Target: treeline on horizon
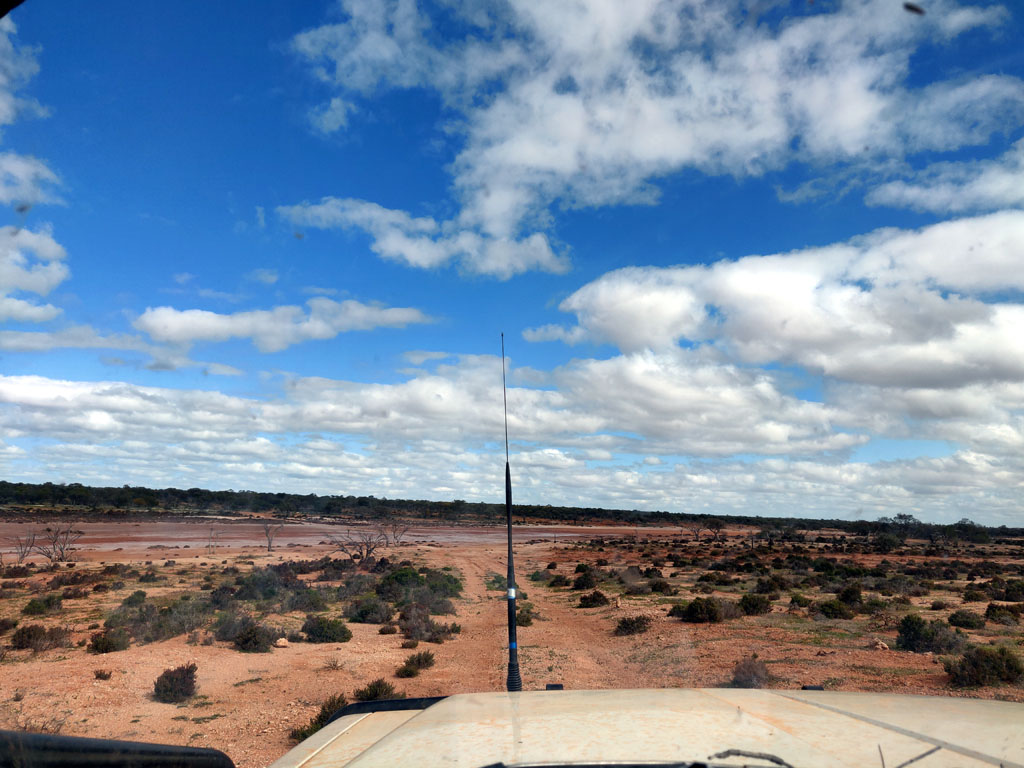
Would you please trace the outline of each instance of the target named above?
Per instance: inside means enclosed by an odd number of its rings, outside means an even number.
[[[500,522],[504,517],[504,505],[482,502],[393,499],[364,496],[300,494],[249,491],[163,488],[153,489],[139,486],[93,487],[75,483],[23,483],[0,481],[0,506],[48,508],[56,512],[72,506],[87,516],[117,516],[142,513],[202,514],[211,512],[240,516],[250,513],[268,513],[280,518],[341,517],[370,520],[399,517],[450,522]],[[817,518],[789,518],[731,514],[722,518],[707,514],[516,504],[513,511],[520,520],[539,519],[576,524],[607,522],[635,525],[668,525],[691,526],[702,522],[709,531],[723,526],[723,519],[731,523],[758,527],[782,539],[798,536],[797,532],[836,529],[855,535],[895,534],[901,538],[952,539],[983,543],[994,537],[1024,537],[1024,528],[994,527],[977,524],[966,518],[952,524],[927,523],[905,513],[873,520],[848,520]]]

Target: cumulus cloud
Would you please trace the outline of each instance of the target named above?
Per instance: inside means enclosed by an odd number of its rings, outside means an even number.
[[[159,342],[187,346],[197,342],[219,342],[234,338],[250,338],[261,352],[276,352],[295,344],[314,339],[330,339],[344,332],[382,327],[399,328],[412,324],[432,322],[431,318],[415,308],[392,308],[350,300],[339,302],[323,297],[317,297],[306,301],[307,311],[296,305],[279,306],[269,310],[254,310],[223,314],[198,309],[180,310],[170,307],[149,308],[134,321],[134,327]]]
[[[431,217],[413,217],[405,211],[387,209],[368,201],[327,197],[320,202],[278,207],[278,213],[296,224],[321,228],[361,228],[372,237],[371,249],[383,258],[422,268],[436,268],[455,260],[468,272],[491,275],[505,279],[522,272],[534,269],[559,273],[568,270],[568,259],[553,252],[546,236],[540,232],[521,239],[499,238],[484,236],[472,231],[454,228],[451,222],[440,224]]]
[[[392,1],[340,0],[343,19],[297,35],[292,46],[318,78],[341,93],[321,109],[324,115],[383,89],[433,88],[457,115],[464,142],[451,168],[461,212],[442,234],[432,220],[386,218],[383,208],[370,222],[349,207],[346,225],[367,228],[379,254],[421,267],[443,263],[452,257],[452,231],[504,244],[483,261],[518,260],[508,271],[554,265],[541,250],[524,260],[518,245],[547,227],[551,206],[572,207],[651,202],[657,198],[656,179],[687,168],[714,175],[756,176],[797,163],[813,176],[823,168],[876,167],[925,151],[946,151],[987,142],[992,135],[1024,124],[1024,81],[996,74],[916,85],[909,80],[912,54],[924,44],[947,45],[966,30],[997,29],[1008,17],[1003,7],[962,6],[950,0],[934,4],[926,18],[910,19],[898,3],[881,0],[816,7],[780,20],[772,13],[755,20],[742,0],[653,0],[628,4],[523,2],[509,5],[446,3],[442,8]],[[434,31],[443,22],[445,42]]]
[[[279,278],[279,274],[276,270],[265,268],[260,268],[252,271],[247,275],[248,279],[260,282],[266,285],[271,285],[277,282]]]
[[[705,266],[635,267],[613,271],[580,288],[562,302],[559,308],[576,316],[578,325],[566,329],[548,326],[524,333],[527,340],[608,341],[627,352],[671,349],[681,343],[706,344],[743,363],[790,363],[838,379],[884,386],[957,387],[973,382],[1024,380],[1024,305],[1008,300],[987,303],[983,299],[995,291],[1024,291],[1024,273],[1018,268],[1024,247],[1024,212],[1007,211],[985,216],[944,222],[917,230],[884,229],[840,244],[776,255],[752,256]]]
[[[908,180],[890,181],[872,190],[865,199],[869,204],[911,208],[947,214],[1024,207],[1024,139],[1020,139],[1005,153],[996,159],[955,162],[945,162],[932,164]]]
[[[52,305],[11,295],[21,293],[44,297],[65,280],[70,274],[65,262],[66,254],[62,246],[46,231],[35,231],[7,226],[0,229],[0,320],[11,320],[17,322],[41,322],[53,319],[60,314],[60,309]]]

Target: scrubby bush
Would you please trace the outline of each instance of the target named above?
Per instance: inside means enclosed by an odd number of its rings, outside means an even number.
[[[308,641],[313,643],[346,642],[352,638],[352,632],[341,619],[331,619],[325,616],[310,614],[306,619],[301,629],[306,634]]]
[[[966,637],[958,630],[954,631],[944,622],[940,620],[927,621],[915,614],[909,614],[903,618],[898,626],[898,634],[895,646],[900,649],[921,653],[927,652],[942,653],[952,653],[959,652],[966,644]]]
[[[987,599],[987,595],[983,591],[976,589],[966,589],[963,594],[963,602],[981,602]]]
[[[420,641],[413,639],[405,639],[401,644],[402,649],[414,649],[418,647]]]
[[[956,687],[971,687],[998,684],[1002,682],[1015,683],[1024,678],[1024,662],[1007,646],[973,646],[965,650],[962,656],[957,659],[948,659],[944,661],[944,668],[950,676],[950,684]]]
[[[947,602],[942,600],[935,600],[931,603],[930,610],[945,610],[948,606]]]
[[[746,615],[760,615],[769,613],[771,610],[771,601],[766,594],[744,594],[739,601],[739,609]]]
[[[237,633],[232,641],[237,650],[247,653],[266,653],[270,651],[275,638],[274,633],[266,627],[250,619]]]
[[[197,666],[194,662],[165,670],[157,679],[154,684],[154,696],[156,700],[165,703],[176,703],[184,701],[195,695],[196,691],[196,678]]]
[[[800,607],[806,607],[810,606],[812,602],[811,598],[805,596],[799,593],[792,593],[790,603],[795,606]]]
[[[405,698],[405,693],[396,691],[393,685],[382,678],[370,682],[363,688],[359,689],[354,692],[354,696],[357,701],[368,701],[401,699]]]
[[[329,698],[322,703],[319,711],[306,726],[293,729],[288,736],[295,741],[302,741],[323,728],[335,712],[346,706],[348,702],[344,694],[337,694]]]
[[[608,605],[610,601],[605,594],[598,590],[580,596],[579,608],[590,608]]]
[[[587,572],[591,569],[589,565],[585,563],[579,563],[575,566],[574,573],[579,574]]]
[[[674,606],[669,615],[678,617],[687,623],[717,623],[723,621],[721,601],[711,598],[704,598],[698,597],[685,606]]]
[[[20,627],[11,635],[11,644],[14,649],[30,649],[35,653],[69,645],[70,641],[70,632],[67,628],[61,627],[45,628],[37,623]]]
[[[146,591],[138,590],[123,599],[121,605],[128,607],[136,607],[141,605],[145,602],[147,595]]]
[[[388,635],[397,634],[399,630],[397,626],[393,624],[385,624],[378,629],[378,633],[381,635]]]
[[[25,615],[42,615],[60,609],[62,601],[61,596],[54,593],[42,598],[33,598],[23,607],[22,612]]]
[[[986,621],[984,616],[967,610],[960,609],[952,613],[947,620],[951,626],[969,629],[980,629],[984,627]]]
[[[531,626],[533,622],[534,614],[534,607],[532,603],[527,602],[520,605],[517,610],[516,617],[516,625],[524,627]]]
[[[766,665],[761,661],[757,659],[756,655],[744,659],[737,663],[733,669],[732,684],[737,687],[744,688],[762,688],[770,681],[771,676]]]
[[[556,573],[548,582],[548,586],[553,587],[561,587],[568,586],[573,583],[564,574]]]
[[[597,580],[593,572],[589,569],[582,572],[572,581],[572,588],[576,590],[594,589],[597,585]]]
[[[829,619],[850,619],[854,618],[854,613],[848,604],[836,599],[832,599],[815,604],[814,611]]]
[[[627,617],[621,618],[616,627],[614,634],[620,636],[639,634],[647,632],[651,625],[652,621],[651,617],[642,615]]]
[[[346,607],[344,611],[344,617],[356,623],[364,623],[383,624],[391,621],[394,614],[394,609],[378,597],[372,596],[357,601]]]
[[[92,653],[101,654],[122,651],[128,649],[130,642],[129,634],[124,630],[119,628],[115,628],[92,634],[87,650]]]
[[[435,662],[434,654],[428,651],[424,651],[410,655],[400,667],[396,671],[396,676],[400,678],[409,678],[417,676],[420,671],[434,666]]]
[[[549,562],[547,566],[545,567],[549,570],[553,570],[557,569],[557,563],[555,562]]]
[[[109,680],[113,674],[111,670],[103,669],[94,669],[94,675],[95,679],[102,680]]]
[[[837,594],[837,599],[848,606],[857,606],[861,604],[862,600],[862,594],[861,587],[859,583],[854,582],[847,585]]]
[[[989,603],[986,609],[985,618],[990,621],[1010,626],[1017,624],[1024,610],[1024,604],[1013,604],[1003,605],[995,603]]]
[[[662,578],[654,578],[649,581],[648,584],[649,589],[653,592],[668,595],[675,594],[676,590],[671,585],[668,581]]]
[[[294,591],[290,594],[285,602],[284,607],[284,611],[300,611],[306,613],[323,611],[327,609],[327,603],[323,595],[318,589],[312,588],[305,588]]]
[[[0,618],[0,635],[5,634],[18,626],[18,620],[7,618]]]

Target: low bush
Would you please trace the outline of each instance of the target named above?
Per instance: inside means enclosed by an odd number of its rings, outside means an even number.
[[[385,624],[378,629],[378,633],[381,635],[388,635],[397,634],[399,630],[397,626],[393,624]]]
[[[416,677],[420,671],[434,666],[435,662],[434,654],[428,651],[424,651],[410,655],[400,667],[396,671],[396,676],[400,678],[407,678]]]
[[[128,607],[134,607],[142,605],[145,601],[147,596],[146,592],[141,590],[137,590],[123,599],[122,601],[122,605]]]
[[[318,712],[306,726],[293,729],[288,736],[295,741],[302,741],[323,728],[334,713],[346,706],[348,702],[344,694],[337,694],[329,698],[322,703]]]
[[[70,630],[63,627],[56,627],[46,628],[38,624],[20,626],[11,637],[11,644],[14,649],[31,649],[33,653],[37,653],[59,647],[66,647],[70,642]]]
[[[563,587],[568,586],[573,583],[564,574],[556,573],[547,583],[548,586],[553,587]]]
[[[662,578],[654,578],[649,581],[648,584],[649,589],[653,592],[668,595],[675,594],[676,590],[671,585],[668,581]]]
[[[811,598],[805,596],[799,593],[792,593],[790,603],[795,606],[800,607],[806,607],[810,606],[812,602]]]
[[[308,615],[302,627],[302,631],[306,634],[308,641],[313,643],[346,642],[352,638],[352,632],[341,619],[331,619],[325,616]]]
[[[534,614],[533,612],[534,608],[532,604],[527,602],[522,604],[517,610],[516,615],[516,625],[524,627],[531,626],[533,622]]]
[[[624,617],[620,619],[613,634],[618,636],[633,635],[647,632],[651,626],[652,620],[649,616],[639,615],[638,616]]]
[[[289,595],[284,604],[284,611],[300,611],[305,613],[323,611],[327,609],[327,603],[324,596],[318,589],[312,588],[305,588],[293,592]]]
[[[405,693],[396,691],[393,685],[382,678],[370,682],[363,688],[359,689],[354,692],[354,698],[358,701],[368,701],[402,699],[405,699]]]
[[[124,630],[119,628],[115,628],[92,634],[87,650],[92,653],[103,654],[127,650],[130,644],[130,639],[128,633]]]
[[[1024,611],[1024,604],[1013,604],[1003,605],[995,603],[989,603],[986,609],[985,618],[990,621],[1009,626],[1016,625],[1019,621],[1021,616]]]
[[[668,615],[677,617],[686,622],[693,623],[717,623],[723,621],[722,608],[721,602],[714,598],[704,598],[698,597],[685,606],[681,605],[674,606]]]
[[[391,621],[395,610],[377,596],[372,596],[355,601],[344,609],[344,616],[352,622],[361,623],[384,624]]]
[[[22,609],[23,615],[43,615],[60,609],[62,602],[61,596],[55,593],[46,596],[45,598],[32,598]]]
[[[948,623],[952,626],[968,629],[979,629],[983,628],[986,622],[985,617],[977,613],[970,611],[961,609],[952,613],[947,619]]]
[[[0,635],[5,634],[18,626],[18,620],[7,618],[0,618]]]
[[[165,703],[176,703],[184,701],[195,695],[196,691],[196,678],[197,666],[194,662],[177,667],[165,670],[157,679],[154,684],[154,696],[156,700]]]
[[[854,582],[847,585],[838,593],[837,598],[839,601],[849,606],[858,606],[862,601],[862,594],[861,587],[859,583]]]
[[[962,656],[956,659],[948,659],[944,661],[944,669],[950,676],[950,684],[956,687],[972,687],[998,684],[1002,682],[1015,683],[1024,678],[1024,664],[1018,656],[1006,646],[973,646],[965,650]]]
[[[987,599],[986,593],[977,589],[966,589],[963,594],[963,602],[981,602]]]
[[[762,688],[772,679],[767,666],[754,655],[737,663],[733,669],[732,684],[737,687],[744,688]]]
[[[833,599],[816,603],[813,610],[826,618],[833,619],[850,619],[854,618],[854,612],[848,604],[837,599]]]
[[[762,615],[770,612],[772,604],[768,596],[764,594],[744,594],[739,601],[739,609],[746,615]]]
[[[545,567],[549,570],[553,570],[557,569],[557,563],[555,562],[549,562],[547,566]]]
[[[101,669],[94,669],[94,675],[95,679],[102,680],[109,680],[113,674],[111,670]]]
[[[938,653],[957,653],[966,645],[966,637],[958,630],[953,630],[944,622],[938,619],[930,622],[915,614],[909,614],[899,622],[896,644],[897,648],[919,653],[931,652]]]
[[[275,637],[271,630],[249,618],[233,638],[233,644],[237,650],[247,653],[265,653],[270,652]]]
[[[589,569],[582,572],[572,581],[572,589],[577,590],[594,589],[597,585],[597,580],[593,572]]]
[[[580,596],[579,608],[590,608],[608,605],[610,601],[605,594],[597,590]]]
[[[945,610],[948,606],[947,602],[942,600],[935,600],[931,603],[930,610]]]
[[[418,647],[420,641],[413,639],[407,639],[402,642],[401,647],[404,649],[414,649]]]

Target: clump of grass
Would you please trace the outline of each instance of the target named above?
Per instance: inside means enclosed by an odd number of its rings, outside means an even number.
[[[92,635],[87,650],[92,653],[99,654],[103,654],[121,651],[128,649],[130,642],[129,634],[122,629],[118,628],[116,629],[111,629],[96,633]]]
[[[732,684],[737,687],[744,688],[762,688],[771,680],[771,676],[765,663],[757,659],[757,654],[753,655],[738,662],[733,669]]]
[[[370,701],[396,699],[400,699],[405,698],[405,693],[396,691],[395,687],[389,682],[381,678],[369,682],[364,688],[359,689],[354,692],[354,696],[357,701]]]
[[[109,680],[113,674],[111,670],[105,669],[96,669],[93,671],[95,679],[100,680]]]
[[[154,696],[158,702],[175,703],[185,701],[196,694],[196,678],[197,666],[194,662],[165,670],[157,679],[154,684]]]
[[[398,627],[393,624],[385,624],[379,628],[378,633],[381,635],[390,635],[398,633]]]
[[[44,628],[42,625],[35,624],[19,627],[11,637],[11,644],[13,649],[31,649],[34,654],[57,647],[67,646],[70,641],[70,632],[67,628],[59,627]]]
[[[414,649],[418,647],[420,641],[413,639],[407,639],[402,642],[401,647],[404,649]]]
[[[318,712],[306,726],[293,729],[288,736],[295,741],[302,741],[323,728],[334,713],[346,706],[348,702],[344,694],[336,694],[327,699],[322,703]]]
[[[425,651],[411,654],[405,661],[396,671],[396,676],[400,678],[409,678],[417,676],[420,671],[434,666],[435,662],[435,658],[433,653],[429,651]]]
[[[325,661],[322,667],[324,670],[331,671],[341,671],[343,668],[343,664],[340,658],[336,656],[332,656]]]
[[[638,616],[626,617],[621,618],[618,623],[614,632],[615,635],[622,636],[640,634],[647,632],[651,626],[652,620],[650,616],[639,615]]]
[[[533,603],[525,602],[518,607],[516,615],[516,622],[517,626],[531,626],[535,615]]]

